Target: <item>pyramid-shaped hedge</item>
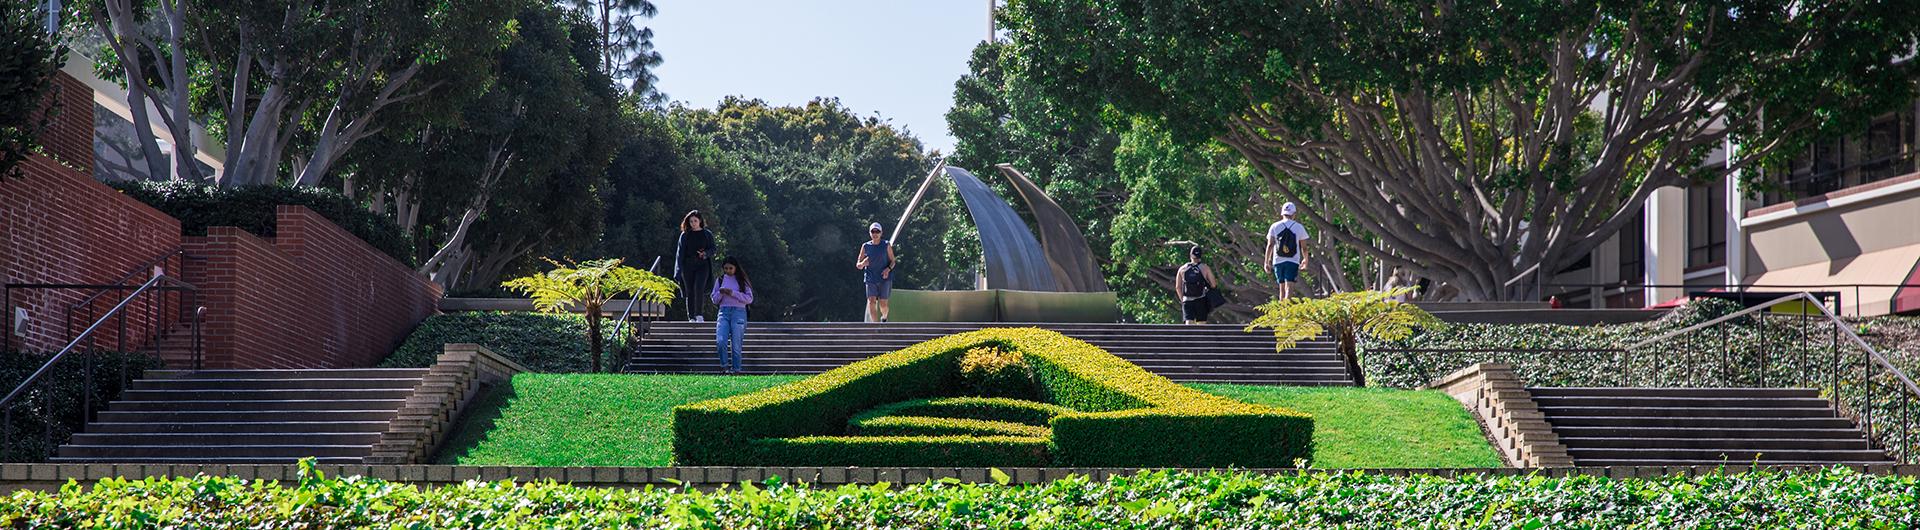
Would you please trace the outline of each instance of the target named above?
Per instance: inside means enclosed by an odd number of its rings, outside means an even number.
[[[677,465],[896,466],[1288,467],[1311,454],[1313,423],[1305,413],[1244,403],[1181,386],[1087,343],[1051,331],[1032,328],[986,329],[943,337],[854,363],[804,380],[766,390],[677,407],[674,419],[674,454]],[[850,436],[849,419],[873,409],[902,402],[964,394],[956,366],[964,351],[985,346],[1002,348],[1023,355],[1043,400],[1071,410],[1052,416],[1045,436],[985,435],[892,436]]]

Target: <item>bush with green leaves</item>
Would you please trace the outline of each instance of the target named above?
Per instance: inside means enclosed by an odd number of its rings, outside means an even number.
[[[88,387],[84,378],[89,364],[93,373],[91,406],[97,411],[119,397],[124,389],[121,378],[123,372],[129,381],[140,377],[146,370],[160,368],[160,359],[147,354],[106,351],[91,352],[77,351],[63,358],[8,406],[11,422],[0,424],[0,432],[7,440],[4,452],[0,452],[0,462],[41,462],[53,455],[56,449],[82,428],[91,412],[83,408]],[[6,352],[0,355],[0,395],[10,392],[50,359],[46,353]]]
[[[1271,329],[1276,339],[1276,351],[1283,351],[1303,341],[1325,336],[1332,339],[1357,384],[1366,386],[1367,380],[1359,358],[1358,345],[1361,340],[1399,340],[1411,336],[1417,331],[1442,326],[1440,320],[1417,306],[1398,300],[1412,294],[1416,289],[1410,286],[1386,291],[1338,292],[1323,298],[1294,297],[1270,302],[1258,307],[1260,314],[1244,329],[1249,332],[1259,328]]]
[[[224,226],[236,227],[258,236],[270,238],[275,235],[277,225],[275,207],[283,205],[295,205],[308,208],[381,252],[410,267],[418,265],[412,234],[405,233],[390,216],[373,212],[336,191],[306,186],[294,187],[272,185],[244,186],[228,188],[180,180],[151,181],[137,180],[108,183],[123,193],[179,220],[186,235],[204,235],[209,227]]]
[[[538,373],[570,373],[589,372],[591,367],[586,318],[577,314],[550,314],[527,312],[482,311],[449,313],[431,316],[414,329],[396,351],[379,364],[383,367],[399,367],[418,368],[431,366],[448,343],[477,343]],[[616,352],[624,343],[619,337],[608,337]]]
[[[1005,397],[1031,399],[1037,397],[1038,391],[1035,384],[1032,371],[1021,354],[998,347],[984,346],[971,349],[962,354],[959,361],[960,381],[965,391],[972,395],[986,397]]]
[[[1050,464],[1072,466],[1284,467],[1311,455],[1313,421],[1303,413],[1240,402],[1181,386],[1082,341],[1040,328],[983,330],[946,336],[848,365],[811,378],[763,391],[676,407],[673,424],[675,463],[682,465],[900,465],[1001,466]],[[1050,416],[1042,432],[959,417],[880,421],[889,433],[918,432],[925,436],[854,437],[848,420],[877,407],[927,407],[931,404],[896,405],[904,401],[957,396],[966,392],[958,366],[968,351],[991,347],[1019,354],[1031,370],[1042,400],[1067,411]],[[1016,408],[978,404],[976,408]],[[960,432],[992,435],[984,436],[953,435]],[[1029,436],[1002,436],[1016,431]]]
[[[15,528],[233,528],[425,528],[580,529],[625,528],[754,529],[876,528],[957,530],[1123,528],[1157,530],[1204,528],[1417,528],[1584,529],[1915,528],[1920,523],[1920,478],[1868,475],[1836,468],[1822,471],[1713,474],[1695,477],[1627,478],[1469,475],[1457,478],[1350,473],[1145,472],[1096,481],[1079,474],[1045,484],[1006,485],[1006,472],[992,475],[1002,483],[972,484],[946,479],[918,484],[815,486],[773,478],[710,490],[674,487],[611,489],[572,486],[546,481],[523,484],[472,481],[447,486],[421,487],[362,477],[332,478],[308,470],[289,483],[206,476],[138,480],[106,479],[92,486],[67,485],[57,492],[22,491],[0,499],[0,526]]]

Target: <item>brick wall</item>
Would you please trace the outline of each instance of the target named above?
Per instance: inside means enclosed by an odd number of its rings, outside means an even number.
[[[186,237],[187,252],[206,260],[197,263],[192,282],[203,287],[206,308],[205,353],[208,368],[331,368],[369,366],[387,355],[418,322],[434,312],[441,294],[439,287],[303,206],[280,206],[276,212],[276,237],[270,241],[231,227],[212,227],[204,237]]]
[[[0,282],[9,283],[105,284],[115,282],[144,263],[177,247],[182,237],[179,222],[94,180],[90,175],[37,154],[25,160],[18,175],[0,180]],[[90,293],[77,290],[10,289],[12,307],[0,309],[0,332],[11,334],[15,307],[29,311],[28,336],[11,338],[12,347],[20,350],[50,352],[67,343],[69,326],[76,333],[89,322],[83,321],[87,306],[74,308],[77,315],[67,323],[67,310]],[[140,321],[164,309],[141,304],[130,313],[136,320],[129,323],[128,344],[141,345],[149,328]],[[118,325],[105,328],[95,336],[99,346],[111,348],[119,344]],[[54,138],[48,150],[86,153],[85,163],[91,163],[90,135],[86,149],[62,145],[72,139]],[[94,311],[104,313],[120,297],[108,295],[92,304]],[[77,90],[67,89],[64,98]],[[134,281],[146,279],[142,273]]]
[[[308,209],[282,206],[276,211],[277,236],[270,241],[231,227],[212,227],[205,237],[182,238],[179,221],[93,180],[92,91],[63,72],[56,77],[56,98],[63,106],[39,141],[52,156],[36,155],[25,161],[18,176],[0,180],[0,280],[11,283],[110,284],[133,272],[135,284],[147,277],[144,263],[182,248],[198,260],[168,260],[167,270],[200,287],[200,305],[208,308],[203,337],[208,368],[304,368],[369,366],[387,354],[418,322],[434,311],[442,292],[435,285]],[[12,307],[0,308],[0,332],[10,333],[14,307],[27,309],[32,320],[27,337],[12,339],[12,347],[33,351],[54,351],[88,323],[87,308],[104,314],[120,297],[108,295],[86,306],[76,306],[90,290],[10,290]],[[181,312],[176,299],[134,305],[125,344],[144,347],[153,328],[145,320]],[[112,348],[121,344],[117,322],[96,333],[96,346]],[[163,348],[170,361],[179,361],[186,352]]]

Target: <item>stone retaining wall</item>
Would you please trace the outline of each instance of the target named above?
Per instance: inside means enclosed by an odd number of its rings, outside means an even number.
[[[1494,363],[1479,363],[1440,378],[1427,387],[1445,392],[1461,402],[1472,413],[1485,429],[1494,445],[1508,464],[1518,467],[1564,467],[1573,465],[1572,460],[1541,412],[1510,364]]]
[[[373,449],[372,455],[364,460],[369,464],[418,464],[430,458],[460,414],[485,387],[506,382],[515,374],[530,370],[477,344],[452,343],[444,345],[442,354],[414,390]]]
[[[993,483],[990,468],[808,467],[531,467],[415,465],[349,465],[321,464],[314,467],[328,476],[364,476],[425,486],[452,485],[470,480],[527,482],[549,480],[587,487],[685,487],[710,488],[747,481],[762,481],[774,476],[827,487],[849,484],[914,484],[950,478],[969,483]],[[299,465],[27,464],[0,464],[0,494],[26,489],[54,490],[71,480],[86,486],[100,479],[192,476],[202,474],[261,480],[292,481],[298,478]],[[1509,468],[1319,470],[1307,472],[1364,472],[1398,476],[1423,475],[1446,477],[1470,475],[1641,478],[1745,473],[1756,470],[1755,466],[1730,465],[1724,466]],[[1098,480],[1141,472],[1134,468],[1004,468],[1012,484],[1040,484],[1074,475],[1086,475]],[[1920,477],[1920,465],[1844,466],[1866,473]],[[1299,474],[1300,469],[1245,469],[1241,471],[1260,474]],[[1777,466],[1766,470],[1812,470],[1818,467]]]

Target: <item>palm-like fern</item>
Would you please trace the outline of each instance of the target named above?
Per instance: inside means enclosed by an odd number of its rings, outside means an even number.
[[[643,270],[622,266],[622,259],[602,259],[568,265],[548,260],[555,268],[545,273],[514,279],[502,285],[531,297],[537,310],[546,313],[564,313],[578,305],[587,312],[592,371],[601,372],[602,345],[601,312],[603,305],[617,296],[625,295],[639,302],[657,302],[663,305],[671,304],[678,286],[670,280]]]
[[[1415,306],[1395,299],[1415,291],[1411,286],[1385,291],[1368,291],[1337,293],[1322,299],[1296,297],[1267,303],[1256,308],[1262,313],[1244,329],[1250,333],[1257,328],[1268,328],[1274,331],[1277,351],[1290,348],[1302,341],[1325,335],[1333,337],[1357,384],[1365,385],[1365,381],[1357,359],[1357,340],[1362,336],[1383,340],[1399,340],[1409,336],[1417,329],[1443,325],[1438,318]]]

